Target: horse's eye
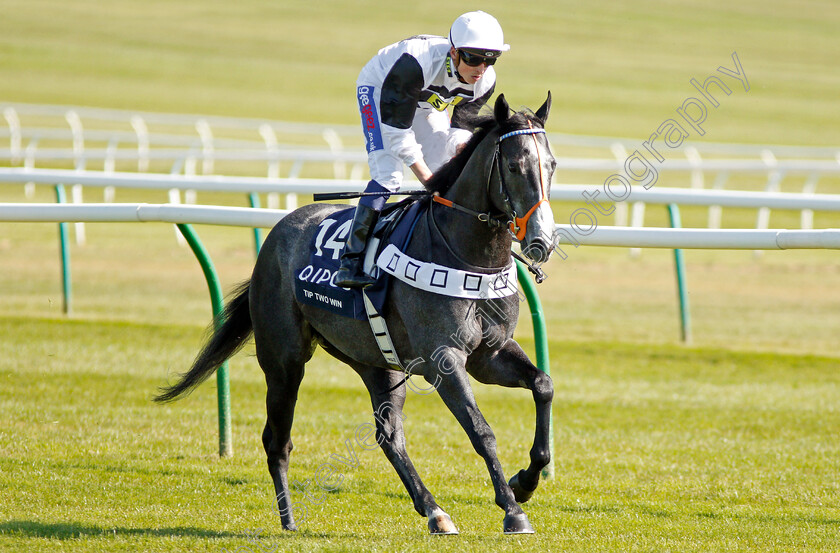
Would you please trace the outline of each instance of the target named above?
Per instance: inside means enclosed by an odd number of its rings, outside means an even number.
[[[508,170],[512,173],[516,173],[518,170],[519,165],[515,162],[509,162],[508,166]]]

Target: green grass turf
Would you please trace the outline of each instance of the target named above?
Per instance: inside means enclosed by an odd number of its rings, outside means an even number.
[[[460,538],[431,538],[383,454],[355,448],[359,466],[341,466],[337,491],[293,496],[308,507],[299,534],[283,533],[267,505],[271,492],[259,438],[263,422],[264,383],[249,351],[232,362],[234,458],[216,457],[215,386],[207,383],[186,400],[161,407],[148,400],[172,369],[179,370],[191,359],[200,332],[194,326],[7,317],[0,320],[0,404],[5,423],[0,435],[0,483],[4,496],[0,526],[0,549],[7,551],[222,551],[248,545],[248,537],[258,530],[262,545],[292,551],[488,551],[836,551],[838,526],[838,445],[840,378],[834,358],[601,342],[550,341],[555,383],[556,479],[545,483],[525,508],[539,533],[521,538],[500,535],[501,512],[494,504],[486,469],[437,397],[411,394],[405,411],[409,451],[427,484],[461,529]],[[345,455],[356,426],[371,420],[367,394],[353,372],[318,354],[308,368],[298,404],[291,478],[311,481],[332,454]],[[478,401],[496,433],[500,458],[508,475],[524,464],[532,435],[533,405],[527,392],[476,385]]]

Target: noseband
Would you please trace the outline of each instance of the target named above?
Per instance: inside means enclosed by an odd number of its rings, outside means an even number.
[[[545,134],[545,129],[532,128],[529,120],[529,128],[509,132],[502,135],[497,139],[490,173],[487,184],[488,196],[492,179],[492,169],[495,168],[499,176],[499,192],[505,204],[504,213],[501,218],[467,208],[454,203],[450,200],[443,198],[436,194],[432,198],[434,202],[475,216],[481,221],[495,227],[508,228],[511,234],[519,241],[523,240],[525,236],[528,222],[531,216],[541,204],[548,201],[543,180],[542,167],[542,161],[539,146],[534,135],[539,134]],[[523,217],[518,217],[512,206],[509,193],[504,181],[500,163],[501,154],[500,149],[501,142],[508,138],[521,135],[532,135],[537,152],[541,193],[541,199],[531,207]]]

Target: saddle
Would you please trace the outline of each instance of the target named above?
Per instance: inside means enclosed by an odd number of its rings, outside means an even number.
[[[334,313],[359,320],[368,320],[362,289],[349,289],[336,286],[333,281],[340,264],[340,258],[352,220],[355,208],[351,207],[332,214],[322,221],[310,247],[309,263],[295,271],[295,295],[300,302],[322,308]],[[390,245],[402,250],[408,242],[418,219],[428,207],[428,200],[409,198],[384,207],[367,243],[363,267],[365,272],[377,279],[376,283],[364,289],[364,293],[379,313],[384,304],[391,275],[376,268],[376,260],[381,251]]]

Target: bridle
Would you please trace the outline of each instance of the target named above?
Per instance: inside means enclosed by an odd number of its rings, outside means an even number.
[[[542,171],[542,160],[539,146],[535,134],[545,134],[545,129],[532,127],[529,120],[529,128],[509,132],[501,135],[496,141],[492,164],[487,183],[487,191],[489,196],[494,167],[499,177],[499,193],[505,205],[502,216],[495,216],[490,213],[476,211],[457,204],[436,194],[431,198],[434,202],[474,216],[479,220],[493,227],[508,228],[511,235],[520,241],[524,239],[529,219],[542,203],[548,202]],[[500,160],[501,156],[500,149],[502,141],[508,138],[522,135],[532,135],[538,158],[541,197],[526,213],[523,217],[518,217],[512,205],[508,191],[504,181]]]

